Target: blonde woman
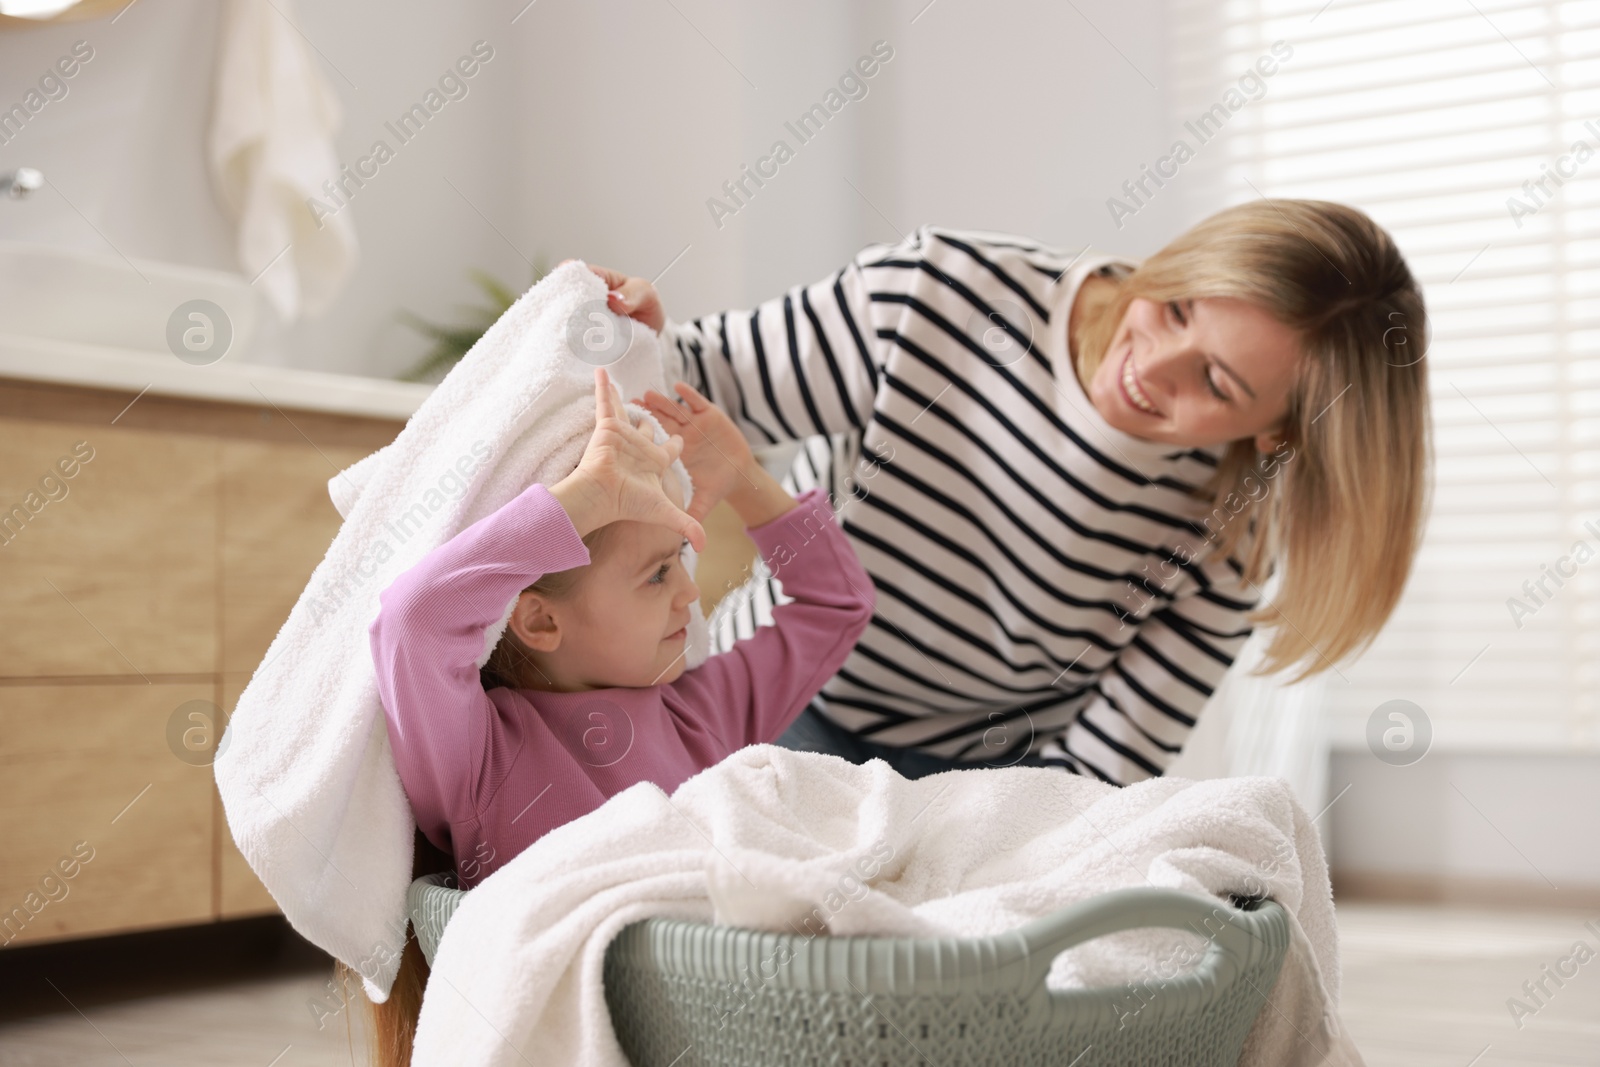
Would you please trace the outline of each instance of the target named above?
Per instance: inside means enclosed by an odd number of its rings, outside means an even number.
[[[669,323],[649,282],[602,268],[613,308],[663,332],[678,377],[722,407],[754,446],[808,438],[790,473],[794,491],[824,487],[876,588],[876,612],[858,645],[779,744],[887,762],[910,778],[954,767],[1049,765],[1123,785],[1164,772],[1255,624],[1272,627],[1264,668],[1304,678],[1362,650],[1393,611],[1421,538],[1430,445],[1424,298],[1390,236],[1358,209],[1322,201],[1260,200],[1216,213],[1140,264],[1042,246],[1020,237],[924,226],[896,245],[870,245],[830,276],[746,310]],[[722,642],[747,633],[783,595],[768,579],[736,598]],[[694,470],[697,520],[734,468]],[[651,392],[642,400],[665,415],[676,400]],[[1279,582],[1270,604],[1261,587],[1275,571]]]

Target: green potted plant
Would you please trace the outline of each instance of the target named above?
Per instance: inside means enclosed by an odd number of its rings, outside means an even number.
[[[460,307],[465,319],[455,325],[430,322],[407,311],[399,312],[401,321],[431,339],[434,345],[419,362],[401,376],[401,380],[419,382],[436,382],[443,378],[467,352],[516,300],[520,294],[485,271],[474,269],[467,272],[488,301],[484,304]],[[541,280],[548,271],[541,258],[535,265],[529,287]]]

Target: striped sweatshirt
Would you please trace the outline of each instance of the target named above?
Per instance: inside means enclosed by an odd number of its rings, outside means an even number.
[[[1094,408],[1071,367],[1066,334],[1073,297],[1090,271],[1125,272],[1132,265],[1084,250],[1076,255],[1007,234],[923,226],[898,244],[872,244],[827,277],[746,309],[663,326],[668,379],[684,379],[728,413],[754,447],[802,441],[784,483],[792,491],[823,488],[876,588],[876,609],[859,643],[813,701],[818,712],[867,741],[921,751],[977,767],[1039,762],[1121,785],[1160,774],[1180,751],[1202,708],[1251,631],[1246,615],[1261,597],[1236,560],[1214,552],[1201,523],[1213,507],[1194,491],[1211,477],[1225,448],[1184,449],[1135,437],[1110,426]],[[714,639],[722,648],[754,631],[785,598],[780,583],[760,573],[712,619]]]

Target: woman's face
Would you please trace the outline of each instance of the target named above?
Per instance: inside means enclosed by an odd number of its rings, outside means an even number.
[[[1161,303],[1142,298],[1133,299],[1086,391],[1098,412],[1111,426],[1141,438],[1194,449],[1253,437],[1257,449],[1266,453],[1277,447],[1300,357],[1299,336],[1258,306],[1236,298],[1216,297]]]

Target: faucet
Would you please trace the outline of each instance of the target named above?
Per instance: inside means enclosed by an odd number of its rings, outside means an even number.
[[[42,188],[45,178],[38,169],[27,167],[19,167],[14,171],[0,175],[0,195],[10,199],[23,199]]]

